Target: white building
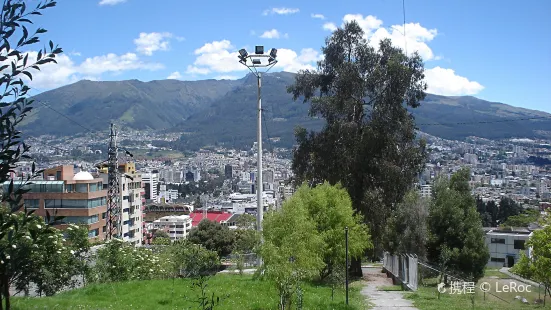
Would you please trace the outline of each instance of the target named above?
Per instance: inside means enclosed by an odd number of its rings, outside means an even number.
[[[525,244],[532,234],[532,233],[526,230],[511,231],[507,231],[495,229],[496,230],[490,230],[486,235],[486,241],[490,254],[490,258],[487,265],[489,267],[493,267],[497,268],[502,267],[511,267],[519,260],[521,252],[525,252],[526,255],[530,255],[529,250],[525,248]]]
[[[172,241],[180,239],[186,238],[190,231],[192,227],[192,218],[188,215],[171,215],[162,217],[152,223],[152,229],[161,230],[167,232],[171,240]]]
[[[142,194],[144,191],[142,187],[142,181],[140,176],[136,174],[131,174],[132,179],[123,176],[120,181],[121,187],[120,193],[121,193],[122,222],[121,233],[123,240],[129,242],[134,245],[141,245],[143,240],[143,215],[142,208],[143,210]]]
[[[159,182],[159,178],[158,174],[154,173],[144,173],[140,176],[142,177],[142,181],[144,184],[145,193],[145,197],[147,200],[151,200],[152,202],[157,203],[159,202],[158,198],[158,194],[157,187]]]
[[[432,194],[432,186],[430,185],[421,185],[420,190],[420,196],[424,198],[430,198]]]
[[[137,246],[141,246],[143,239],[143,196],[145,193],[140,175],[136,173],[134,163],[119,164],[120,201],[121,205],[120,213],[121,228],[120,232],[123,240]],[[106,170],[99,174],[106,185],[108,181],[108,175]]]

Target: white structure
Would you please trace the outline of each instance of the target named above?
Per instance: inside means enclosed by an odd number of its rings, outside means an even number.
[[[140,175],[131,175],[133,180],[126,177],[122,176],[120,180],[121,206],[122,212],[121,225],[121,233],[123,240],[137,246],[141,246],[143,239],[143,215],[142,208],[143,210],[142,194],[144,191],[142,187],[142,181]]]
[[[161,230],[167,232],[171,240],[172,241],[184,238],[186,238],[188,234],[192,227],[192,218],[188,215],[172,215],[162,217],[152,223],[152,229]]]
[[[497,268],[502,267],[511,267],[518,261],[521,252],[525,252],[526,255],[530,256],[529,250],[525,248],[525,244],[532,234],[531,232],[524,230],[514,231],[507,231],[495,229],[496,230],[490,230],[486,235],[486,241],[490,254],[490,258],[487,265],[489,267],[493,267]]]
[[[142,177],[142,181],[144,184],[144,186],[146,194],[146,199],[150,199],[152,202],[157,203],[159,202],[157,188],[157,186],[159,182],[159,178],[158,174],[154,173],[144,173],[140,176]]]
[[[420,190],[420,196],[424,198],[430,198],[432,194],[432,186],[430,185],[421,185]]]

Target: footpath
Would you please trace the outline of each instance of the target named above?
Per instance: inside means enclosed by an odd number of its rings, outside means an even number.
[[[388,310],[392,309],[405,310],[419,310],[414,307],[412,301],[404,298],[402,291],[382,291],[378,290],[378,287],[385,286],[391,286],[393,281],[385,276],[387,275],[381,272],[381,267],[362,267],[364,278],[367,282],[361,291],[361,294],[366,297],[368,302],[373,305],[372,310]]]

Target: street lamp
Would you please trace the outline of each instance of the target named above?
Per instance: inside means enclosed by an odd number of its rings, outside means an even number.
[[[264,46],[255,46],[255,54],[250,54],[244,49],[239,49],[239,63],[244,65],[257,77],[258,93],[258,117],[257,140],[257,184],[256,188],[257,196],[257,231],[262,232],[263,210],[262,192],[263,190],[262,165],[262,116],[261,91],[261,72],[258,71],[258,68],[266,68],[264,73],[267,73],[277,62],[276,58],[277,56],[277,49],[273,48],[270,50],[269,54],[264,54]]]

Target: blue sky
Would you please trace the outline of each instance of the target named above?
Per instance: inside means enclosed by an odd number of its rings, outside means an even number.
[[[416,49],[424,58],[429,92],[445,95],[473,95],[483,99],[551,112],[551,19],[547,17],[551,11],[551,0],[518,1],[514,0],[449,0],[406,0],[406,36],[403,35],[402,0],[338,1],[195,1],[173,0],[154,1],[138,0],[59,0],[57,7],[45,11],[43,16],[35,18],[34,23],[49,30],[43,39],[51,39],[62,47],[66,53],[59,58],[59,65],[46,68],[36,78],[31,85],[39,90],[47,90],[83,79],[102,80],[138,79],[144,81],[172,78],[191,80],[211,78],[240,78],[246,74],[246,69],[237,63],[236,51],[244,46],[250,50],[257,44],[278,48],[278,70],[295,71],[314,66],[325,38],[335,26],[341,26],[344,20],[357,20],[373,43],[384,37],[390,37],[396,45],[404,47],[406,40],[409,54]]]

